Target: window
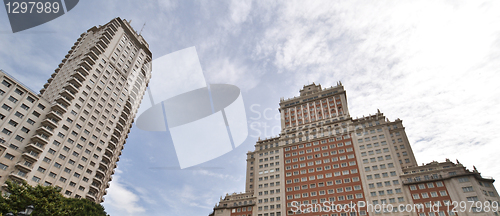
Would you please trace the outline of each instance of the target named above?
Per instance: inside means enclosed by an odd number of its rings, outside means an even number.
[[[12,84],[8,82],[5,80],[3,80],[2,83],[3,85],[9,88]]]
[[[9,130],[4,128],[2,131],[4,133],[8,135],[10,135],[12,132]]]
[[[35,99],[34,99],[30,96],[28,96],[27,99],[29,102],[34,103]]]
[[[0,168],[1,170],[5,170],[9,167],[8,166],[2,163],[0,163]]]
[[[17,103],[18,101],[19,100],[11,96],[7,99],[10,101],[14,103]]]
[[[9,123],[11,125],[14,127],[15,127],[19,124],[18,123],[12,120],[10,120]]]
[[[2,108],[8,111],[10,111],[12,108],[9,106],[5,104],[4,105],[3,103]]]
[[[464,193],[469,192],[473,192],[474,191],[472,187],[473,186],[468,186],[470,187],[462,187]]]
[[[52,162],[50,161],[52,160],[46,157],[42,160],[45,162],[48,163]]]
[[[37,117],[41,116],[39,115],[41,114],[35,111],[34,110],[32,114]]]
[[[33,176],[32,179],[34,181],[38,183],[39,183],[41,179],[35,176]]]
[[[21,131],[26,132],[24,133],[29,133],[30,130],[28,128],[24,127],[22,127]]]
[[[38,167],[37,171],[41,172],[42,173],[43,173],[47,170],[45,168],[39,167]]]
[[[16,135],[15,139],[21,142],[26,138],[24,138],[18,135]]]
[[[6,153],[4,157],[10,160],[13,160],[14,158],[14,156],[8,153]]]
[[[34,125],[35,123],[36,122],[31,119],[28,119],[27,122],[28,123],[31,125]]]

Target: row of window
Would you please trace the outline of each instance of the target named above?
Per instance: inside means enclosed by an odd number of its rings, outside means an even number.
[[[429,193],[425,192],[420,194],[412,194],[413,199],[417,199],[424,198],[422,199],[433,197],[438,197],[438,192],[436,191],[432,191],[434,192],[429,192]],[[439,195],[442,196],[447,196],[447,192],[444,190],[440,191],[439,190]],[[430,194],[430,197],[429,195]]]
[[[394,189],[387,189],[386,191],[376,191],[370,192],[370,196],[372,197],[376,197],[377,196],[377,192],[378,192],[378,195],[383,196],[387,194],[387,195],[391,195],[395,193],[397,194],[401,194],[402,193],[402,189],[400,188],[395,188],[397,189],[392,190]]]
[[[374,165],[370,167],[371,166],[364,167],[364,170],[367,172],[372,171],[376,171],[380,169],[386,169],[386,164],[382,164],[378,165]],[[392,168],[394,167],[393,163],[388,163],[387,166],[388,168]],[[390,155],[387,155],[386,154],[386,160],[390,160]],[[387,156],[388,156],[389,156],[388,158]]]
[[[306,184],[301,186],[289,187],[287,188],[287,192],[304,190],[317,188],[316,187],[316,183],[308,185]],[[336,190],[337,193],[349,192],[355,190],[361,190],[361,185],[354,185],[356,186],[351,186],[345,187],[345,191],[343,187],[337,187]],[[328,181],[330,182],[326,182],[326,187],[327,186],[333,186],[333,181]],[[318,187],[324,187],[325,185],[325,183],[322,182],[317,184]],[[336,192],[335,191],[334,189],[329,189],[328,192],[328,194],[332,194]],[[344,183],[350,183],[350,180],[350,179],[344,179]],[[342,184],[342,180],[336,180],[340,182],[341,183],[336,182],[336,184]],[[345,181],[348,180],[349,180],[349,181]]]
[[[353,160],[351,161],[338,164],[328,165],[324,166],[324,170],[337,169],[341,167],[354,166],[355,166],[357,161]],[[329,163],[331,158],[327,158],[327,159],[312,161],[307,163],[307,166],[310,166],[319,165],[323,163]],[[302,163],[300,164],[295,164],[292,166],[286,166],[286,170],[296,169],[301,168],[306,167],[306,163]],[[338,161],[340,157],[340,160],[353,159],[354,155],[350,156],[349,154],[347,157],[343,156],[339,157],[335,157],[330,161],[334,162]],[[323,167],[316,167],[316,171],[323,171]],[[308,173],[310,173],[314,172],[314,168],[310,168]],[[301,174],[305,174],[306,171],[302,170],[301,169]],[[296,171],[293,173],[297,172],[299,171]],[[298,173],[297,174],[294,175],[298,175]]]
[[[295,183],[304,182],[308,181],[308,177],[301,177],[303,178],[299,178],[293,179],[293,181],[290,179],[286,180],[286,184],[290,184]],[[323,179],[324,178],[323,174],[319,174],[321,175],[313,176],[309,176],[309,180]],[[359,181],[359,177],[354,177],[352,178],[352,182],[357,182]],[[351,179],[349,178],[345,178],[343,183],[347,183],[351,182]],[[332,177],[330,172],[324,175],[327,178]],[[343,172],[343,175],[347,175],[349,174],[349,170],[346,170],[346,172]],[[320,186],[324,186],[324,183],[319,183],[317,183],[322,185]],[[335,173],[338,174],[334,176],[338,176],[341,174],[339,173]],[[352,173],[354,173],[353,171]]]
[[[334,149],[337,147],[343,147],[344,145],[344,143],[339,143],[337,144],[332,144],[328,146],[322,146],[321,148],[317,147],[313,149],[302,150],[297,152],[289,153],[285,154],[285,158],[286,157],[301,155],[308,153],[307,154],[320,151],[324,151],[328,150],[330,147],[330,149]],[[353,150],[352,146],[351,148],[344,148],[336,150],[330,152],[331,155],[341,154],[347,152],[352,152]],[[346,146],[352,145],[351,144],[350,140],[349,142],[346,142]],[[325,152],[323,154],[323,156],[328,156],[328,154],[329,153]]]

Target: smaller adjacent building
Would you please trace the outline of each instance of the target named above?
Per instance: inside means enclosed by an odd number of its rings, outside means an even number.
[[[403,170],[403,175],[400,176],[403,183],[405,192],[410,195],[415,207],[420,205],[420,211],[417,212],[419,216],[430,215],[433,213],[440,216],[449,215],[475,215],[480,216],[485,215],[498,215],[498,212],[492,210],[495,201],[498,210],[498,204],[500,200],[497,192],[493,185],[494,180],[489,177],[483,177],[476,168],[471,171],[458,162],[454,163],[448,159],[444,162],[432,162],[421,166],[405,168]]]
[[[241,193],[234,193],[230,195],[228,194],[223,198],[221,197],[219,202],[214,208],[214,212],[211,213],[210,216],[251,216],[256,202],[255,203],[256,198],[253,193],[253,191],[249,192]]]

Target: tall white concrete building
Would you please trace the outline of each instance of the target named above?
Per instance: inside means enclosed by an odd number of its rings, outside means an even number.
[[[151,76],[151,64],[152,56],[147,42],[130,25],[126,20],[115,18],[105,25],[93,27],[80,36],[38,94],[28,88],[4,71],[0,72],[0,128],[0,185],[8,180],[15,181],[26,181],[32,185],[40,184],[58,186],[64,195],[69,197],[86,198],[98,203],[103,200],[125,143],[139,105]]]

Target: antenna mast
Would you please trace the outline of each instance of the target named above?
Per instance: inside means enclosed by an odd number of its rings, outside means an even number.
[[[140,36],[142,32],[146,24],[147,23],[144,23],[139,33]]]

